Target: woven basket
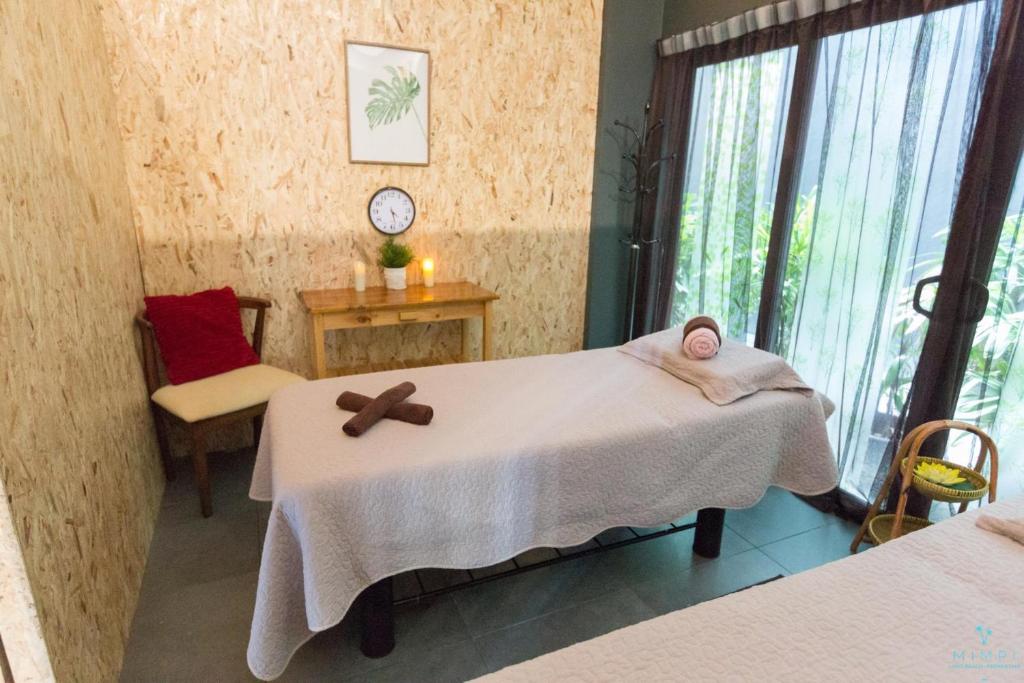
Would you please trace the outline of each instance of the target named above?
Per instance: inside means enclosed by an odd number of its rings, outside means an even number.
[[[945,460],[928,457],[918,456],[917,462],[935,463],[942,464],[948,467],[959,469],[961,477],[965,478],[974,488],[966,490],[953,488],[932,482],[916,474],[913,475],[912,484],[915,490],[933,500],[952,503],[967,502],[980,499],[987,493],[989,486],[987,479],[975,470]],[[906,472],[907,458],[903,459],[903,470]]]
[[[871,519],[868,530],[870,536],[876,545],[889,541],[892,537],[892,530],[895,519],[895,515],[891,514],[882,514]],[[902,523],[902,527],[901,536],[925,528],[933,523],[925,519],[917,517],[904,515]]]

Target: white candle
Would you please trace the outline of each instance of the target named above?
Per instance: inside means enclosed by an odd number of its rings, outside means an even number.
[[[422,260],[422,268],[423,282],[425,287],[433,287],[435,283],[434,272],[434,263],[432,259],[427,258]]]
[[[366,287],[366,266],[364,262],[360,261],[354,261],[354,268],[355,290],[359,292],[365,291]]]

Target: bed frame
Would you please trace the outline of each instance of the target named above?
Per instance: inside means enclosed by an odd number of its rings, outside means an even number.
[[[698,511],[696,522],[687,524],[671,524],[670,528],[639,534],[635,529],[628,527],[633,537],[610,543],[603,543],[596,538],[597,547],[570,552],[555,549],[557,557],[521,567],[513,557],[514,568],[501,572],[432,590],[425,590],[417,572],[416,579],[422,591],[398,600],[394,600],[393,579],[389,577],[372,585],[361,594],[361,650],[366,657],[379,658],[388,655],[395,647],[394,628],[394,606],[411,603],[555,564],[695,528],[693,550],[699,556],[712,559],[719,557],[726,510],[719,508],[706,508]]]

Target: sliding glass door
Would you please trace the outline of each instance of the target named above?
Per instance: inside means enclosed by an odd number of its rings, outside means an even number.
[[[998,488],[1000,498],[1024,492],[1024,342],[1024,203],[1024,168],[1018,172],[1008,211],[1004,221],[991,273],[988,280],[989,299],[984,316],[977,326],[954,419],[976,424],[992,436],[1000,448],[1000,479]],[[948,445],[947,456],[962,464],[970,464],[976,457],[976,441],[959,434]]]
[[[671,323],[678,324],[697,312],[717,317],[732,338],[753,342],[769,243],[780,244],[781,291],[772,298],[771,350],[785,357],[809,383],[835,401],[837,409],[828,424],[841,472],[840,489],[857,500],[868,500],[909,391],[927,329],[927,319],[915,311],[912,300],[919,281],[939,271],[990,58],[999,15],[998,1],[982,1],[841,33],[790,48],[698,68],[684,178],[683,205]],[[963,395],[991,404],[996,368],[1008,358],[1004,333],[1000,345],[991,346],[987,391],[972,383]],[[786,139],[786,119],[795,87],[809,100],[799,140]],[[996,317],[1020,336],[1022,291],[1012,290]],[[784,147],[798,145],[802,153],[791,155],[792,188],[776,188]],[[813,50],[813,76],[805,83],[792,82],[799,50]],[[1023,389],[1008,381],[1001,396]],[[775,204],[793,207],[772,219]],[[1020,276],[1010,258],[1002,271]]]
[[[968,148],[995,25],[986,3],[976,3],[837,35],[822,40],[800,175],[797,211],[789,226],[788,285],[783,291],[776,348],[810,384],[830,397],[838,406],[828,425],[841,472],[840,488],[861,500],[868,499],[913,379],[927,327],[927,319],[913,310],[912,301],[917,281],[940,270],[960,176]]]
[[[684,191],[678,259],[670,324],[678,325],[699,312],[716,317],[729,337],[753,342],[771,224],[796,48],[788,48],[700,68],[696,74],[694,100]]]

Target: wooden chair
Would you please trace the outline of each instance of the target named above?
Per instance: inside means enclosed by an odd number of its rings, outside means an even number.
[[[136,315],[135,322],[141,334],[143,366],[158,443],[166,478],[173,481],[175,475],[167,430],[167,422],[183,427],[189,436],[191,454],[203,517],[212,516],[211,488],[207,464],[207,436],[211,431],[243,421],[251,421],[256,445],[262,428],[262,420],[270,395],[279,388],[305,379],[297,375],[263,364],[248,366],[210,377],[177,385],[165,383],[153,326],[143,310]],[[271,307],[271,302],[260,298],[238,297],[239,308],[256,310],[251,342],[256,355],[261,358],[266,308]]]

